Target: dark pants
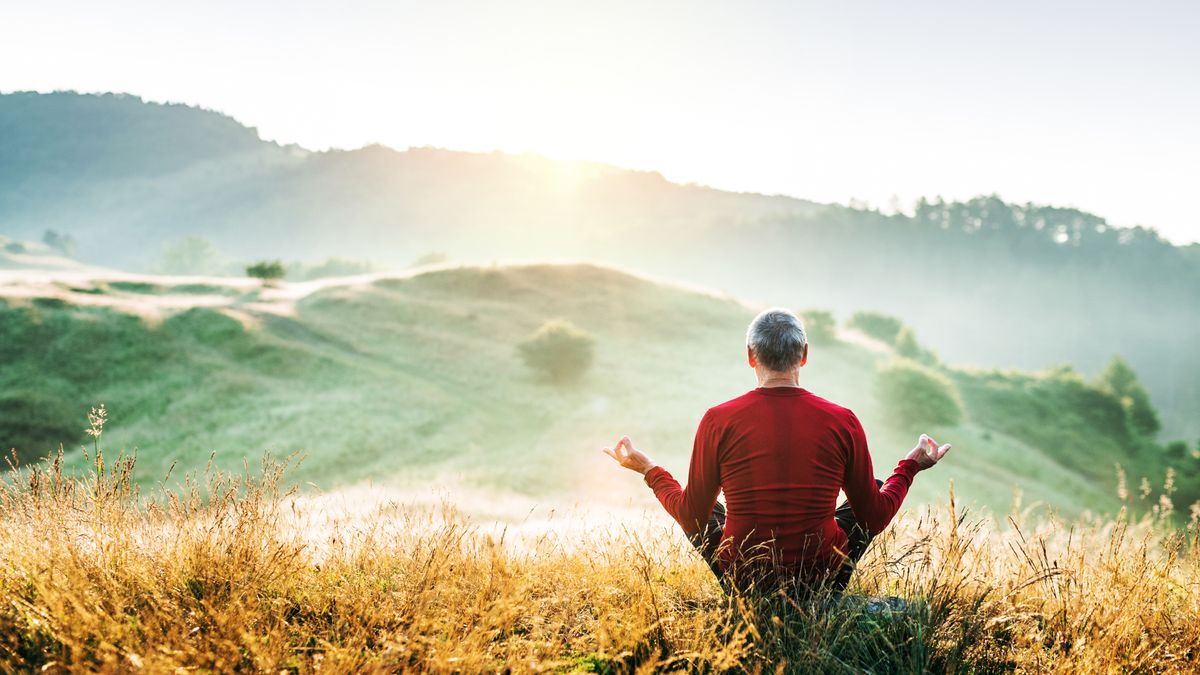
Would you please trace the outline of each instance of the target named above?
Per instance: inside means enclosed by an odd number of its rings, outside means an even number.
[[[842,592],[847,586],[858,561],[865,553],[873,537],[862,527],[858,525],[848,501],[843,501],[836,507],[835,518],[838,525],[847,535],[847,560],[830,581],[830,588],[836,593]],[[726,517],[725,505],[718,500],[704,530],[693,539],[693,544],[719,580],[724,581],[724,575],[717,563],[717,555],[723,533]],[[883,481],[876,479],[876,485],[882,487]]]

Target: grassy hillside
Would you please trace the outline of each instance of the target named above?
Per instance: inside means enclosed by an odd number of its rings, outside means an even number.
[[[585,501],[652,503],[649,493],[597,451],[625,433],[683,477],[695,426],[705,409],[754,387],[753,374],[744,363],[744,328],[755,310],[730,299],[649,280],[589,264],[447,268],[409,276],[290,284],[267,290],[248,280],[118,276],[0,285],[0,444],[29,460],[62,442],[69,448],[83,441],[84,412],[102,401],[110,410],[109,448],[139,448],[138,480],[154,482],[176,461],[184,469],[204,465],[212,451],[224,466],[240,466],[243,457],[303,451],[308,457],[294,478],[327,488],[366,480],[406,488],[440,485],[463,491],[533,496],[544,502]],[[1095,425],[1091,408],[1111,397],[1067,370],[1042,375],[946,370],[962,395],[965,417],[953,426],[915,425],[895,417],[878,397],[878,367],[894,359],[891,349],[858,333],[843,332],[843,340],[815,338],[812,357],[802,376],[806,388],[853,408],[865,423],[879,472],[886,472],[912,445],[919,430],[956,444],[955,460],[918,479],[913,495],[917,501],[939,501],[952,479],[962,500],[1006,512],[1018,484],[1027,502],[1041,500],[1066,513],[1117,509],[1114,463],[1122,463],[1134,482],[1145,475],[1158,492],[1166,471],[1161,447],[1129,433],[1122,418]],[[595,338],[595,363],[580,382],[563,386],[542,382],[516,357],[515,346],[548,319],[567,319]],[[1180,459],[1180,499],[1196,499],[1194,463],[1190,455]]]

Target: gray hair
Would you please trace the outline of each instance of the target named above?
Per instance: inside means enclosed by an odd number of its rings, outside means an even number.
[[[787,372],[795,368],[801,361],[807,344],[807,338],[801,321],[792,311],[781,308],[770,308],[762,312],[751,322],[747,332],[747,344],[757,361],[765,368],[774,372]]]

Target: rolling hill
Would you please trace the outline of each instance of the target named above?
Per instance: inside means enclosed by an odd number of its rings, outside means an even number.
[[[701,186],[672,184],[660,175],[585,162],[558,162],[535,156],[468,153],[426,148],[398,151],[380,146],[319,152],[261,141],[255,131],[220,113],[184,106],[147,103],[135,96],[59,94],[0,94],[0,234],[37,241],[49,230],[71,236],[84,263],[139,272],[160,266],[164,245],[200,235],[231,261],[273,258],[314,262],[333,257],[370,260],[383,268],[400,269],[423,254],[439,250],[464,263],[555,259],[586,260],[702,285],[761,303],[828,307],[842,314],[869,308],[903,317],[949,361],[991,367],[1042,368],[1067,362],[1093,375],[1115,354],[1125,355],[1142,375],[1163,418],[1163,438],[1200,438],[1200,311],[1200,246],[1175,247],[1148,229],[1115,227],[1098,216],[1069,208],[1008,203],[991,196],[963,202],[922,201],[909,216],[823,204],[790,197],[725,192]]]
[[[743,362],[743,332],[754,308],[725,296],[656,281],[603,266],[541,265],[453,267],[263,287],[253,280],[139,275],[0,272],[0,444],[29,460],[64,442],[69,449],[83,442],[84,414],[91,405],[106,403],[112,419],[104,445],[139,450],[139,481],[157,482],[177,461],[179,470],[202,468],[215,450],[218,464],[239,467],[244,457],[302,452],[308,457],[292,478],[328,488],[364,483],[408,488],[442,486],[501,499],[512,494],[553,502],[647,503],[651,496],[597,451],[625,433],[683,476],[695,426],[706,408],[752,388],[754,378]],[[933,367],[957,384],[966,417],[957,425],[920,428],[957,444],[955,461],[917,480],[914,499],[940,502],[951,478],[961,501],[1006,511],[1018,484],[1027,502],[1040,499],[1063,513],[1116,510],[1114,463],[1161,486],[1166,466],[1162,447],[1128,429],[1116,399],[1068,368],[1040,374]],[[891,348],[858,332],[842,329],[837,339],[815,336],[812,359],[802,374],[805,387],[853,408],[864,422],[881,472],[912,446],[918,429],[892,416],[879,394],[879,368],[895,359]],[[596,338],[595,363],[579,384],[559,387],[536,379],[515,354],[515,345],[549,319],[567,319]],[[1181,500],[1195,499],[1196,463],[1189,457],[1177,461]]]

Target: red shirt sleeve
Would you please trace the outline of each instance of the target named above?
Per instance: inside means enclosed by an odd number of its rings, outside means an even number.
[[[658,466],[646,473],[645,479],[666,511],[677,521],[688,536],[692,536],[701,531],[712,513],[720,488],[720,478],[718,455],[722,432],[720,425],[714,421],[710,410],[702,419],[697,430],[690,462],[687,486],[683,489],[667,470]]]
[[[856,521],[872,535],[880,533],[891,521],[899,509],[918,470],[916,462],[909,459],[902,459],[890,477],[880,487],[876,484],[872,463],[864,430],[856,416],[851,413],[848,420],[848,453],[842,487],[854,513]]]

